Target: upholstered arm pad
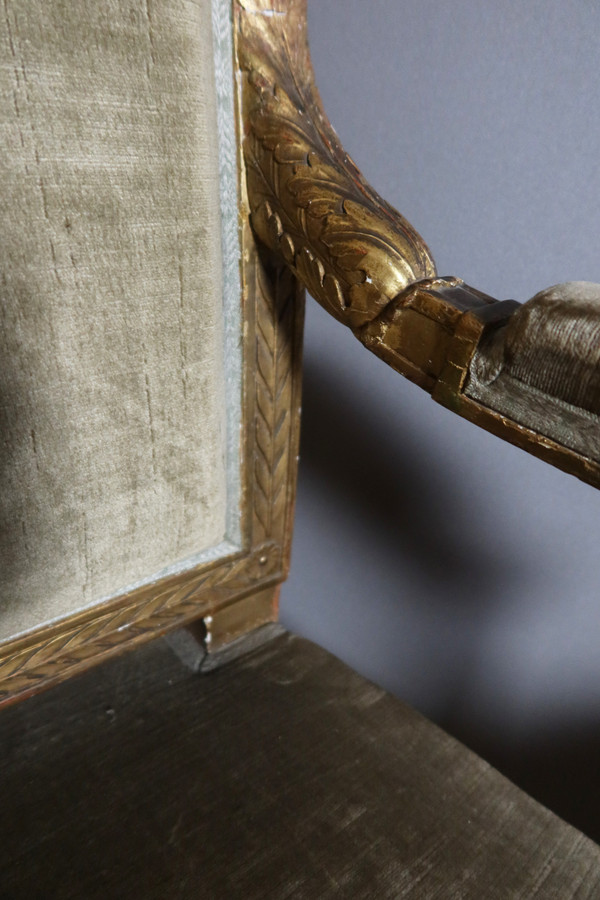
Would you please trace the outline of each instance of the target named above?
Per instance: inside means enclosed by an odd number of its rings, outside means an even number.
[[[481,343],[472,361],[466,394],[516,421],[546,435],[562,445],[597,461],[600,454],[600,285],[584,282],[571,282],[554,286],[539,293],[515,312],[505,325]]]

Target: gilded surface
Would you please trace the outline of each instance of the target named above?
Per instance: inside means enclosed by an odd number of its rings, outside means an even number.
[[[600,397],[597,355],[597,334],[600,329],[600,304],[578,316],[559,302],[542,310],[538,296],[523,307],[513,301],[497,301],[453,278],[437,278],[429,250],[414,229],[369,187],[342,148],[324,114],[314,85],[306,38],[305,0],[237,0],[242,66],[246,73],[244,92],[246,136],[244,145],[253,228],[263,242],[286,261],[317,301],[352,330],[359,340],[404,376],[431,392],[434,399],[475,423],[588,482],[600,486],[600,448],[598,444]],[[497,334],[511,334],[510,367],[515,380],[506,395],[507,378],[486,393],[476,392],[470,367],[475,357],[481,363]],[[569,422],[557,428],[556,417],[565,416],[564,403],[569,404]],[[585,396],[585,405],[572,405],[572,397]]]
[[[0,704],[31,694],[86,668],[105,657],[200,618],[226,612],[228,618],[247,619],[248,628],[256,624],[256,603],[246,612],[248,595],[273,589],[287,574],[297,461],[299,428],[301,331],[304,298],[293,275],[285,267],[264,263],[259,254],[248,221],[243,170],[240,166],[242,266],[242,324],[244,364],[242,426],[242,550],[217,562],[207,563],[142,588],[23,637],[5,642],[0,648]],[[235,605],[240,603],[241,615],[232,613]],[[270,604],[272,617],[276,615],[275,603]]]
[[[245,144],[248,183],[252,204],[252,226],[270,248],[279,251],[313,295],[336,318],[355,329],[376,317],[409,283],[435,275],[435,268],[427,246],[410,224],[371,189],[343,149],[322,111],[307,50],[305,4],[302,0],[267,2],[263,0],[246,0],[238,3],[243,68],[247,70],[246,114],[250,129]]]
[[[468,395],[471,365],[478,366],[514,317],[508,367],[527,391],[551,388],[560,403],[564,386],[574,392],[570,359],[587,352],[590,342],[573,335],[573,318],[553,309],[549,328],[526,312],[516,324],[518,303],[496,301],[456,279],[437,278],[428,248],[414,230],[367,185],[340,146],[324,115],[313,83],[306,41],[304,0],[235,0],[236,38],[240,43],[240,84],[250,207],[254,231],[277,256],[265,262],[256,250],[245,211],[248,202],[243,177],[241,181],[244,320],[244,437],[242,497],[244,551],[226,559],[162,581],[45,630],[5,644],[0,655],[0,701],[30,693],[121,649],[203,616],[218,614],[257,591],[264,591],[281,581],[287,569],[298,440],[301,298],[293,272],[334,316],[349,326],[364,344],[455,412],[592,484],[600,485],[598,458],[574,451],[528,423],[529,393],[519,422],[503,411],[503,399],[496,393],[487,405]],[[579,361],[586,377],[584,414],[589,417],[597,407],[596,366]],[[529,322],[548,338],[540,359]],[[596,334],[598,314],[595,310],[581,326]],[[575,428],[582,412],[574,405]],[[292,273],[281,268],[285,259]]]
[[[22,639],[4,644],[0,652],[0,703],[26,695],[83,669],[101,658],[197,619],[228,608],[249,594],[280,582],[287,574],[298,443],[298,411],[300,400],[300,338],[303,300],[291,275],[281,270],[265,270],[250,239],[245,242],[244,288],[248,303],[246,394],[244,407],[246,468],[244,511],[247,549],[231,558],[152,584],[103,606]]]

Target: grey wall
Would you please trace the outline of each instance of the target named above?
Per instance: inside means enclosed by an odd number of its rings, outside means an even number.
[[[289,627],[314,639],[448,728],[568,818],[600,839],[600,546],[600,493],[459,420],[384,366],[310,300],[307,319],[304,414],[300,483],[291,576],[282,593],[282,619]],[[412,222],[429,243],[441,274],[454,274],[499,298],[526,299],[545,286],[569,279],[600,281],[600,6],[592,0],[512,0],[444,2],[434,0],[310,0],[309,20],[313,59],[325,107],[344,144],[371,183]]]

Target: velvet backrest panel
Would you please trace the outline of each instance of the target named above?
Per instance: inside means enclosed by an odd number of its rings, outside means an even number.
[[[219,170],[210,0],[94,0],[27,2],[6,0],[0,32],[1,235],[0,422],[0,637],[16,634],[95,603],[220,543],[226,536],[227,479]]]

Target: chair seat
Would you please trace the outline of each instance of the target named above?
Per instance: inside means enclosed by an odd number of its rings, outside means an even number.
[[[523,793],[487,764],[408,707],[371,684],[322,649],[289,633],[281,633],[210,674],[194,674],[184,667],[163,641],[156,641],[1,714],[4,752],[1,765],[0,881],[2,897],[19,898],[266,898],[478,898],[597,898],[600,894],[600,848]]]

